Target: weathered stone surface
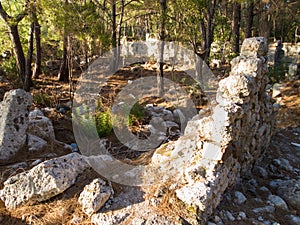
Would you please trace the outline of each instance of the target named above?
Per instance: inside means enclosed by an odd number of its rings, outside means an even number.
[[[28,133],[39,137],[45,140],[50,141],[54,141],[55,139],[55,135],[53,126],[52,121],[48,118],[44,116],[42,116],[38,113],[32,113],[29,119],[28,129]]]
[[[115,225],[120,224],[130,216],[130,213],[122,212],[112,215],[108,215],[99,213],[93,215],[91,219],[91,222],[96,225]]]
[[[248,57],[253,57],[266,56],[268,52],[268,47],[267,40],[263,37],[255,37],[251,38],[245,39],[241,48],[241,55]]]
[[[32,102],[32,98],[30,94],[20,89],[10,91],[5,94],[4,99],[0,104],[0,112],[1,110],[0,119],[0,160],[5,160],[10,158],[14,156],[24,145],[26,141],[26,130],[28,125],[28,121],[29,109]]]
[[[287,85],[283,84],[276,83],[273,85],[272,92],[272,97],[274,98],[278,97],[286,86]]]
[[[263,213],[274,213],[275,211],[275,210],[274,206],[263,206],[265,207],[256,208],[252,210],[253,212],[258,214]]]
[[[32,204],[46,200],[61,193],[75,183],[77,177],[81,172],[89,166],[82,156],[77,153],[71,153],[71,154],[43,162],[34,167],[30,170],[16,175],[10,178],[4,182],[4,188],[0,192],[0,199],[4,202],[7,209],[11,210],[21,205],[28,204]]]
[[[243,204],[247,199],[244,194],[238,191],[237,190],[234,194],[234,198],[235,196],[234,201],[238,204]]]
[[[284,199],[285,201],[288,205],[290,207],[297,209],[300,207],[300,180],[291,179],[287,180],[285,180],[277,179],[270,182],[270,186],[275,192],[276,190],[277,195]]]
[[[37,117],[41,117],[44,116],[43,112],[37,108],[36,108],[32,111],[30,111],[29,115],[29,119],[33,119]]]
[[[45,150],[43,149],[47,146],[47,142],[41,138],[34,135],[28,134],[28,150],[31,151],[38,151]]]
[[[283,199],[278,196],[274,195],[269,195],[268,197],[268,201],[276,207],[281,209],[284,210],[288,210],[288,207],[286,203]]]
[[[90,183],[91,184],[85,186],[84,190],[81,193],[78,200],[79,203],[82,207],[82,211],[88,215],[89,216],[96,212],[101,208],[114,192],[113,193],[113,189],[109,186],[107,186],[105,181],[99,178],[98,178],[94,180]]]

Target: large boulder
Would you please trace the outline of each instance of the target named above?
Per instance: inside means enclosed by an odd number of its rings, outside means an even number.
[[[4,182],[4,188],[0,192],[0,199],[4,202],[7,209],[12,210],[18,206],[27,204],[31,205],[46,200],[63,192],[75,183],[77,176],[89,167],[84,158],[79,153],[72,153],[67,155],[49,160],[41,163],[29,170],[16,175],[10,178]]]
[[[32,101],[32,96],[27,92],[21,89],[13,90],[5,93],[4,99],[0,104],[0,156],[0,160],[6,160],[12,157],[25,145],[27,136],[26,133],[28,122],[29,109],[31,105]]]

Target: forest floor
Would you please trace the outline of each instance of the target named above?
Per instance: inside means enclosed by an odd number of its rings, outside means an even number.
[[[80,193],[86,184],[88,184],[99,175],[91,169],[79,176],[76,183],[65,192],[42,203],[36,205],[20,207],[9,213],[2,204],[0,207],[0,224],[6,225],[37,224],[42,225],[75,224],[80,221],[78,224],[91,224],[90,220],[81,210],[77,200]],[[276,118],[277,124],[277,128],[275,134],[272,139],[270,147],[261,161],[259,166],[267,168],[273,159],[286,158],[294,168],[299,170],[300,160],[300,149],[290,144],[293,143],[300,143],[300,79],[292,82],[283,82],[287,85],[277,100],[280,103],[281,107]],[[57,110],[61,105],[70,105],[70,97],[69,84],[58,82],[56,77],[41,76],[35,83],[35,88],[32,92],[34,99],[34,107],[42,108],[49,107],[45,114],[52,120],[54,126],[56,138],[59,141],[70,144],[76,142],[73,133],[72,121],[70,110],[62,113]],[[229,211],[234,215],[242,211],[249,217],[245,220],[240,220],[228,221],[224,224],[259,224],[257,217],[251,210],[262,205],[260,202],[252,201],[254,197],[252,192],[246,190],[242,185],[251,178],[242,179],[242,184],[234,187],[226,193],[224,198],[217,210],[217,213],[210,218],[217,224],[216,219],[221,212]],[[117,85],[106,91],[106,94],[115,93],[132,78],[141,71],[131,69],[130,71],[125,71],[126,76],[116,76],[118,81],[114,80]],[[64,155],[69,152],[57,150],[60,148],[51,147],[45,152],[28,156],[27,161],[33,161],[37,159],[45,160],[51,158],[48,153],[53,153],[53,148],[56,156]],[[270,213],[263,213],[258,216],[285,224],[284,220],[286,212],[281,211],[277,211],[270,216]],[[240,206],[232,202],[228,196],[232,196],[235,191],[242,191],[248,199],[245,205]],[[2,100],[4,92],[17,87],[17,85],[7,80],[0,82],[0,100]],[[0,166],[1,178],[1,188],[6,178],[22,171],[22,170],[17,171],[4,169]],[[115,196],[119,196],[126,187],[121,185],[113,184]],[[253,176],[261,186],[266,186],[273,178],[269,176],[268,180]],[[16,156],[12,163],[19,163],[24,161],[24,155],[21,154]],[[154,99],[148,99],[146,103],[165,104],[159,98]],[[299,209],[290,208],[292,214],[300,216]],[[182,80],[182,85],[187,87],[192,84],[191,81]],[[298,177],[291,171],[284,175],[293,178]],[[167,72],[166,76],[174,79],[174,73]],[[181,80],[181,74],[178,72],[176,79]],[[224,71],[220,70],[215,72],[222,75]],[[201,102],[198,107],[205,107]],[[148,75],[155,73],[152,70]],[[144,70],[143,75],[148,74]],[[294,154],[296,150],[299,154]]]

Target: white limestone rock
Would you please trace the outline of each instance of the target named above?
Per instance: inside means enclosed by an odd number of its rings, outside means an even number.
[[[263,37],[254,37],[252,38],[248,38],[244,40],[241,49],[241,55],[248,57],[255,57],[262,56],[266,56],[268,52],[268,47],[267,40]]]
[[[0,199],[4,202],[7,209],[12,210],[21,205],[31,205],[46,200],[63,192],[75,183],[77,176],[89,167],[87,163],[83,157],[77,153],[72,153],[67,155],[49,160],[39,164],[28,171],[26,171],[9,178],[8,180],[4,182],[4,188],[0,192]]]
[[[88,215],[89,216],[98,211],[105,203],[110,197],[114,193],[112,188],[109,186],[107,186],[105,181],[99,178],[92,180],[92,182],[88,185],[86,185],[84,189],[80,195],[78,201],[79,203],[82,207],[82,211]]]
[[[130,215],[130,213],[122,211],[118,212],[118,210],[114,215],[110,215],[99,213],[92,215],[91,220],[92,223],[96,225],[115,225],[120,224],[127,219]]]
[[[37,136],[45,140],[50,141],[54,141],[55,139],[55,135],[53,126],[52,121],[48,118],[44,116],[42,116],[38,114],[32,114],[29,119],[28,132],[29,133],[33,135]]]
[[[187,204],[191,206],[197,206],[201,211],[205,210],[206,206],[206,202],[208,193],[209,193],[209,189],[204,183],[200,182],[195,182],[194,184],[190,184],[186,185],[181,188],[176,190],[176,196],[182,201]]]
[[[34,135],[28,134],[28,150],[31,151],[40,151],[44,149],[47,145],[47,142],[41,138]]]
[[[36,108],[32,111],[30,111],[29,115],[29,119],[33,119],[37,117],[41,117],[44,116],[43,112],[37,108]]]
[[[32,96],[27,92],[21,89],[17,89],[6,92],[3,100],[0,104],[0,160],[6,160],[12,157],[25,145],[26,141],[26,133],[28,122],[29,109],[31,105],[32,101]]]

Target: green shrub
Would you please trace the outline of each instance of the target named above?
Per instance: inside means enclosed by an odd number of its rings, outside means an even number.
[[[95,112],[91,112],[86,105],[82,105],[84,106],[78,107],[74,110],[72,115],[73,119],[73,122],[77,124],[80,128],[83,133],[88,136],[93,134],[92,133],[95,127],[99,137],[105,137],[111,134],[112,130],[112,125],[111,114],[110,110],[109,110],[105,112],[101,111],[97,111],[98,109],[95,110]]]
[[[14,58],[9,58],[11,59],[6,59],[2,60],[0,65],[3,72],[9,76],[13,76],[11,75],[17,76],[18,73],[16,63],[16,59]]]
[[[50,106],[51,104],[50,96],[46,93],[44,93],[40,91],[39,91],[33,94],[33,100],[34,104],[41,106]]]
[[[130,112],[128,120],[128,125],[130,126],[139,124],[145,117],[145,107],[141,104],[138,102],[136,102],[131,109]]]
[[[98,133],[99,137],[105,137],[111,134],[112,130],[112,124],[111,111],[109,110],[104,112],[100,111],[95,113],[95,117],[97,133]]]

